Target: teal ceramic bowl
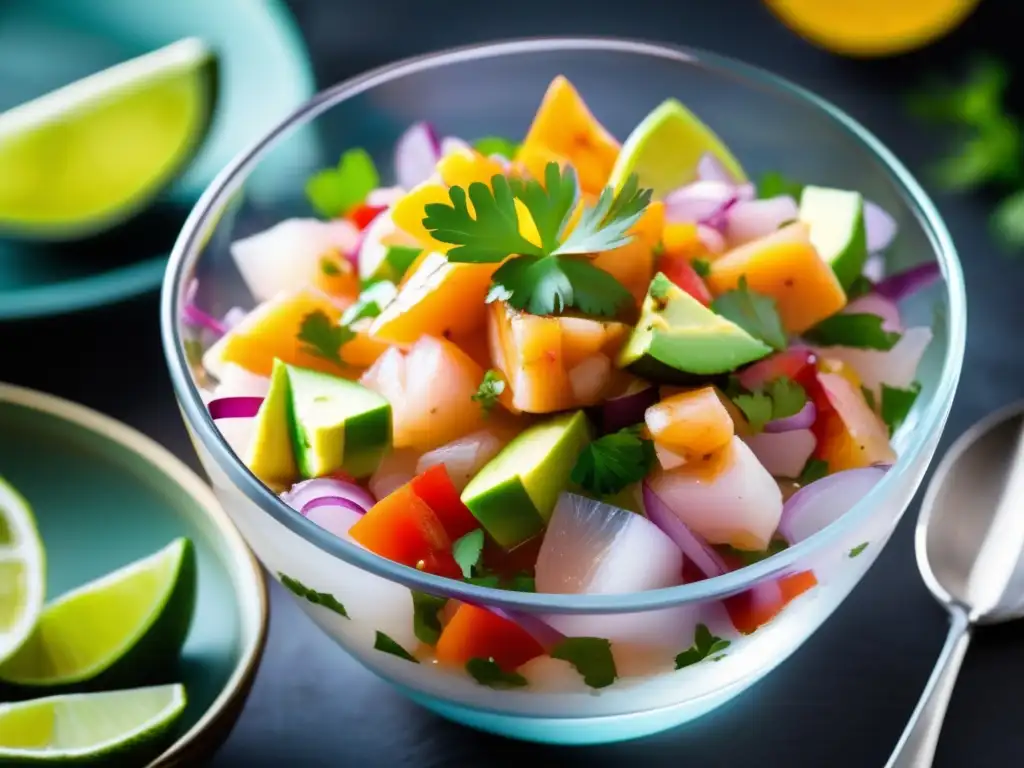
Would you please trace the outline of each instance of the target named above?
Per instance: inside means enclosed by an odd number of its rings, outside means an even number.
[[[542,39],[477,46],[404,61],[345,82],[319,95],[225,170],[197,206],[174,250],[164,286],[161,329],[175,390],[201,458],[222,502],[260,559],[294,591],[303,608],[346,652],[416,701],[453,720],[507,736],[563,744],[608,742],[650,734],[696,718],[740,695],[797,650],[839,606],[875,560],[910,503],[935,450],[951,406],[964,355],[966,319],[964,284],[953,244],[931,201],[897,159],[857,122],[817,96],[758,69],[705,52],[611,39]],[[250,473],[210,418],[187,362],[184,346],[188,331],[181,321],[186,286],[198,275],[202,309],[221,314],[234,304],[252,305],[230,255],[230,243],[289,215],[302,215],[301,187],[281,188],[272,212],[237,200],[261,165],[317,125],[336,150],[365,146],[390,184],[392,144],[413,121],[430,120],[442,136],[524,136],[546,86],[559,74],[570,79],[605,126],[621,139],[653,108],[668,97],[677,97],[717,131],[753,177],[772,168],[817,184],[860,190],[895,216],[900,234],[885,255],[891,273],[926,261],[939,264],[944,280],[900,304],[907,325],[933,325],[934,338],[918,373],[923,390],[893,442],[900,459],[877,486],[838,521],[775,556],[721,576],[669,588],[629,594],[537,594],[493,589],[438,577],[385,560],[297,514]],[[504,690],[481,685],[462,668],[434,663],[428,650],[419,665],[381,651],[375,639],[380,631],[405,648],[418,648],[411,590],[540,618],[570,636],[609,639],[619,677],[610,685],[591,691],[567,662],[540,655],[518,669],[527,684]],[[702,624],[730,644],[719,660],[676,666],[676,656],[691,647]],[[729,611],[753,618],[756,631],[739,633]]]
[[[232,727],[249,692],[266,641],[267,597],[263,573],[208,486],[179,460],[150,439],[120,423],[81,406],[31,390],[0,384],[0,473],[32,504],[47,553],[47,594],[50,599],[160,549],[176,537],[187,536],[194,542],[198,559],[199,584],[197,609],[181,660],[178,679],[186,686],[189,702],[173,744],[151,766],[196,765],[220,745]]]
[[[129,0],[4,0],[0,5],[0,112],[92,73],[191,35],[204,39],[219,53],[220,94],[210,134],[189,167],[158,203],[159,210],[138,227],[127,226],[81,243],[61,244],[29,243],[0,239],[0,320],[65,313],[120,300],[157,288],[165,267],[169,248],[188,210],[202,191],[239,148],[252,142],[314,93],[314,81],[303,42],[286,8],[276,0],[176,0],[151,4]],[[315,147],[309,142],[295,144],[274,167],[267,167],[252,193],[258,197],[314,162]]]

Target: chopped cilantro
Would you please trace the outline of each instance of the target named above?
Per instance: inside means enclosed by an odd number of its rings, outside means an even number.
[[[770,541],[766,550],[741,550],[728,545],[721,545],[716,548],[723,554],[740,562],[743,567],[751,565],[766,559],[787,549],[789,545],[784,539],[775,538]]]
[[[797,480],[801,487],[808,485],[813,482],[823,478],[829,474],[829,466],[826,461],[811,457],[806,463]]]
[[[350,326],[360,319],[377,317],[394,298],[397,294],[397,287],[389,281],[380,280],[364,288],[355,301],[343,313],[340,320],[341,326]]]
[[[847,300],[852,301],[874,291],[874,284],[865,275],[857,275],[846,289]]]
[[[468,533],[455,541],[452,545],[452,555],[462,571],[464,578],[470,579],[475,575],[474,571],[479,565],[482,554],[485,539],[483,529],[478,529]]]
[[[730,398],[743,413],[753,432],[761,432],[769,421],[786,418],[797,414],[807,404],[807,395],[802,386],[787,377],[782,376],[767,383],[763,389],[747,394],[739,394]]]
[[[322,358],[340,365],[344,365],[340,351],[342,346],[354,337],[355,333],[348,327],[335,323],[321,310],[314,310],[303,318],[297,338],[304,343],[303,352]]]
[[[375,637],[374,649],[393,655],[410,662],[419,664],[421,662],[417,659],[404,648],[394,640],[384,633],[378,630]]]
[[[186,339],[183,344],[185,356],[189,365],[198,367],[201,366],[204,353],[203,345],[199,339]]]
[[[466,664],[466,670],[478,683],[487,687],[498,689],[524,687],[529,684],[523,676],[513,672],[506,672],[491,658],[471,658]]]
[[[511,140],[503,137],[493,136],[480,138],[473,143],[473,148],[482,155],[488,156],[496,154],[510,160],[514,158],[518,150],[519,145]]]
[[[336,168],[322,169],[308,180],[305,188],[306,196],[318,214],[326,218],[333,218],[342,216],[365,200],[370,191],[379,186],[379,176],[370,155],[363,149],[357,148],[344,152]]]
[[[658,272],[654,277],[649,287],[648,292],[652,299],[659,301],[666,299],[674,284],[663,273]]]
[[[697,275],[703,278],[709,276],[711,271],[711,264],[709,261],[702,259],[693,259],[690,263]]]
[[[320,261],[320,268],[322,273],[326,276],[331,277],[341,275],[341,270],[335,261],[327,257],[323,257]]]
[[[631,174],[618,192],[607,186],[601,193],[596,204],[585,209],[578,224],[562,244],[557,247],[556,254],[587,254],[614,249],[629,242],[628,230],[636,223],[650,203],[652,194],[651,190],[640,190],[636,174]],[[551,184],[553,167],[557,172],[557,164],[551,163],[548,167],[546,183]],[[529,199],[523,199],[536,221],[535,206],[531,206]]]
[[[603,688],[612,684],[618,676],[610,642],[605,639],[590,637],[570,637],[560,642],[550,653],[551,657],[569,662],[581,675],[588,686],[595,689]]]
[[[476,393],[470,396],[472,401],[480,403],[485,415],[489,413],[497,404],[500,396],[505,390],[506,386],[505,382],[498,371],[493,369],[489,369],[485,373]]]
[[[440,597],[417,591],[412,591],[412,599],[414,611],[413,620],[414,633],[417,639],[428,645],[435,645],[440,637],[442,627],[440,622],[439,613],[447,603],[447,598]]]
[[[500,578],[497,574],[484,574],[464,578],[466,583],[486,588],[497,589],[501,588]]]
[[[864,385],[861,385],[861,391],[865,401],[871,410],[876,410],[876,399],[873,391]]]
[[[881,388],[880,416],[889,429],[890,437],[902,425],[913,406],[921,390],[920,384],[915,382],[909,389],[902,389],[883,384]]]
[[[512,591],[527,592],[531,593],[536,592],[535,577],[527,573],[521,573],[515,575],[505,583],[506,588]]]
[[[864,542],[856,546],[851,549],[848,554],[849,558],[855,558],[861,554],[868,546],[870,542]]]
[[[688,649],[677,655],[675,661],[675,668],[678,670],[700,662],[715,654],[719,653],[729,647],[731,643],[712,634],[707,626],[702,623],[697,625],[695,633],[694,644]]]
[[[712,308],[715,312],[736,324],[753,336],[779,351],[784,350],[787,345],[786,335],[773,298],[759,294],[749,289],[745,276],[740,278],[737,289],[722,294],[712,302]]]
[[[804,185],[789,179],[781,173],[776,171],[769,171],[762,174],[757,184],[758,197],[764,199],[784,195],[789,195],[799,201],[803,191]]]
[[[850,314],[837,314],[825,319],[803,335],[807,340],[822,346],[838,346],[888,351],[901,339],[901,333],[883,330],[883,319],[877,315],[865,313],[854,313]]]
[[[322,606],[348,619],[349,617],[345,608],[331,593],[318,592],[307,587],[299,581],[281,572],[277,572],[282,585],[298,596],[313,604]]]
[[[644,478],[653,466],[656,459],[653,443],[640,435],[640,425],[635,425],[601,437],[589,443],[580,455],[571,473],[571,479],[587,491],[601,495],[613,494]]]

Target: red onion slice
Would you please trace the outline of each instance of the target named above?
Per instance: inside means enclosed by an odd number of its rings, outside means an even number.
[[[225,314],[222,322],[227,332],[244,320],[248,313],[242,307],[236,306],[229,309]]]
[[[605,401],[601,407],[601,423],[603,433],[607,434],[643,422],[646,409],[658,402],[659,398],[657,387],[647,382],[638,382],[628,388],[623,395]]]
[[[322,528],[340,538],[346,537],[351,527],[362,518],[365,512],[361,507],[347,499],[336,497],[328,499],[313,500],[302,509],[302,515]]]
[[[705,249],[710,253],[716,255],[724,253],[726,249],[726,242],[724,236],[715,228],[702,224],[698,224],[697,229],[698,236]]]
[[[290,489],[281,495],[282,500],[297,511],[303,512],[310,503],[322,498],[327,498],[337,506],[337,499],[347,499],[362,509],[364,513],[374,506],[375,500],[365,489],[352,482],[332,477],[321,477],[299,482]]]
[[[680,549],[685,557],[693,563],[707,578],[723,575],[728,569],[723,559],[712,547],[682,522],[650,487],[647,481],[643,482],[643,504],[649,520],[664,532]]]
[[[720,181],[697,181],[670,192],[665,199],[665,219],[672,222],[698,222],[719,215],[724,207],[737,201],[736,190],[732,183]]]
[[[250,418],[255,417],[264,399],[263,397],[243,396],[233,396],[213,399],[207,405],[210,415],[213,420],[232,418]]]
[[[700,180],[719,181],[735,184],[737,180],[714,153],[706,152],[700,158],[697,165],[697,175]]]
[[[767,422],[764,427],[764,432],[772,434],[790,432],[798,430],[806,430],[811,428],[815,421],[817,414],[816,408],[812,402],[808,400],[797,414]]]
[[[366,513],[367,510],[347,497],[337,496],[325,496],[312,499],[303,505],[300,513],[307,517],[312,510],[323,507],[342,507],[356,512],[361,515]]]
[[[930,286],[941,278],[941,271],[937,262],[928,262],[908,269],[885,278],[875,286],[875,292],[893,301],[898,302],[917,292]]]
[[[228,331],[224,323],[196,306],[195,300],[198,289],[198,280],[193,278],[188,285],[185,292],[181,316],[182,321],[191,326],[206,329],[221,337]]]
[[[807,538],[830,525],[845,514],[872,490],[887,472],[887,466],[873,466],[865,468],[846,470],[827,476],[800,489],[786,502],[777,532],[791,545]]]
[[[756,200],[740,200],[727,211],[724,232],[731,248],[768,235],[777,230],[784,224],[798,218],[799,210],[795,199],[787,194],[773,198]]]
[[[440,142],[432,126],[425,122],[417,122],[405,131],[395,144],[394,163],[396,177],[399,185],[408,190],[427,180],[433,174],[441,152]]]
[[[747,437],[745,441],[766,470],[775,478],[793,478],[799,475],[814,451],[817,441],[813,433],[808,428],[794,431],[775,433],[765,432]]]
[[[864,215],[868,253],[874,253],[885,250],[891,243],[897,232],[897,224],[891,215],[875,203],[865,199],[864,204]]]

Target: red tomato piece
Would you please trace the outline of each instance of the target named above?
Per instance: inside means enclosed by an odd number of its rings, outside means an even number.
[[[805,347],[794,347],[786,351],[774,354],[750,365],[739,374],[739,380],[743,387],[751,391],[759,389],[772,380],[784,377],[801,384],[810,395],[810,390],[816,382],[816,369],[817,357],[813,351]]]
[[[443,464],[431,467],[411,481],[412,491],[429,506],[437,516],[451,540],[455,540],[481,527],[479,523],[462,501],[459,493]]]
[[[658,263],[658,270],[671,280],[674,284],[706,306],[710,306],[712,302],[712,296],[704,281],[698,274],[688,259],[681,256],[663,252]]]
[[[723,603],[735,628],[743,634],[750,634],[773,619],[795,598],[817,585],[817,580],[812,571],[803,571],[783,577],[777,581],[761,584],[743,593],[726,598]]]
[[[405,485],[379,501],[349,531],[351,538],[374,553],[393,561],[428,572],[457,579],[461,577],[461,570],[451,554],[451,541],[441,521],[427,503],[414,493],[410,485]]]
[[[517,624],[499,616],[486,609],[467,604],[462,604],[442,631],[436,647],[436,655],[439,662],[462,667],[472,658],[492,659],[506,672],[513,671],[526,662],[543,654],[544,650],[537,641]]]
[[[361,203],[346,214],[347,219],[360,230],[365,229],[382,211],[386,210],[386,206],[371,206],[365,203]]]

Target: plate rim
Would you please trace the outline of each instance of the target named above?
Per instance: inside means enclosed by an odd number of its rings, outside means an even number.
[[[81,427],[135,454],[179,486],[214,525],[229,557],[228,570],[244,624],[256,623],[248,642],[241,638],[243,644],[238,662],[221,691],[195,724],[179,737],[149,764],[148,768],[168,768],[172,766],[192,764],[200,755],[213,753],[228,736],[249,694],[266,647],[269,622],[269,593],[264,571],[209,485],[170,450],[134,428],[94,409],[48,393],[0,381],[0,402],[43,412]]]

